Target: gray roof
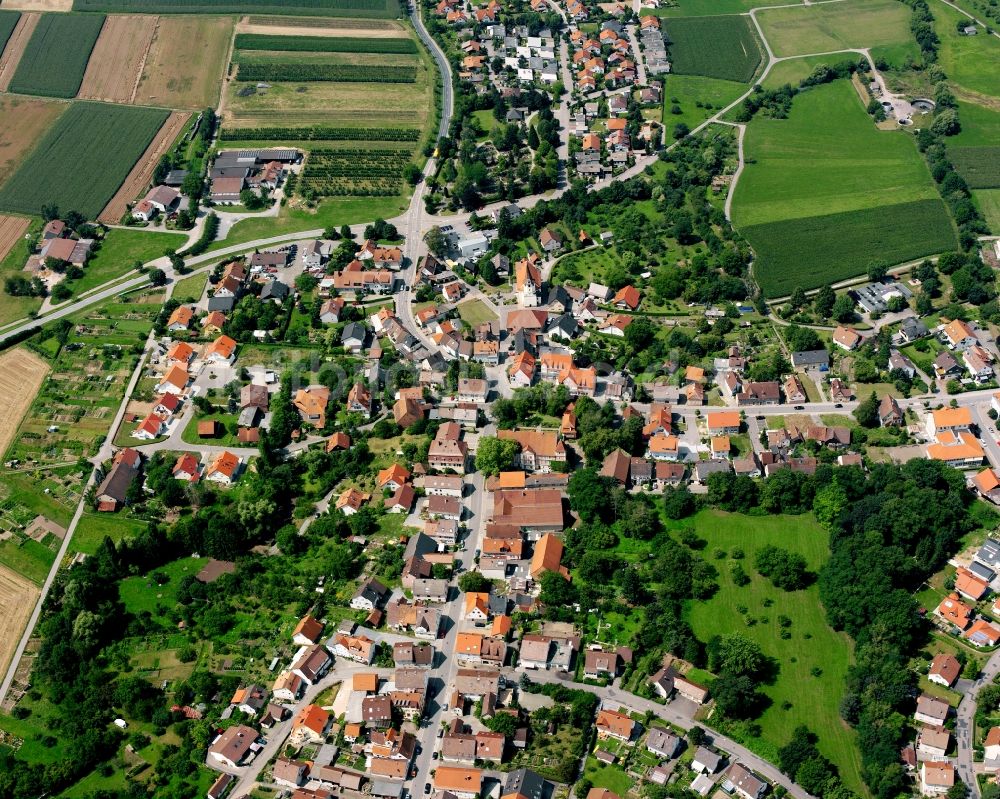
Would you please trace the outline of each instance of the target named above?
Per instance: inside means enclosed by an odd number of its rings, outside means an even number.
[[[342,332],[341,341],[346,342],[353,340],[364,342],[366,338],[366,331],[364,326],[357,322],[353,322],[346,325]]]
[[[519,794],[530,799],[543,799],[546,791],[546,780],[535,772],[524,768],[509,772],[504,788],[504,794]]]
[[[721,459],[712,459],[698,462],[695,467],[696,473],[699,481],[704,481],[710,474],[719,472],[728,473],[731,467],[729,461]]]
[[[227,312],[231,311],[235,304],[235,298],[230,296],[220,297],[213,296],[208,299],[208,311],[217,311]]]
[[[901,324],[900,330],[907,339],[911,340],[921,338],[928,335],[929,331],[925,323],[919,319],[911,316],[904,319]]]
[[[281,281],[274,280],[265,284],[261,291],[260,300],[273,299],[284,299],[289,294],[289,287]]]
[[[828,351],[824,349],[818,350],[793,352],[791,356],[792,366],[823,365],[828,365],[830,358]]]
[[[976,553],[975,558],[979,561],[992,568],[1000,564],[1000,542],[991,538],[987,538],[984,543]]]
[[[697,761],[710,769],[714,773],[718,768],[722,760],[721,756],[717,753],[704,747],[699,747],[695,752],[693,760]]]

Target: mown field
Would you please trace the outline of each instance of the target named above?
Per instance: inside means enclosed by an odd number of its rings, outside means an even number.
[[[90,56],[105,20],[104,15],[60,14],[44,14],[39,21],[15,72],[9,87],[11,92],[66,98],[73,98],[80,88]]]
[[[954,249],[958,246],[955,232],[943,202],[939,198],[767,223],[739,228],[756,253],[752,274],[767,298],[789,295],[796,286],[810,289],[861,275],[872,260],[883,260],[895,264]]]
[[[961,97],[963,88],[974,100],[977,95],[1000,100],[1000,41],[980,27],[978,35],[970,36],[958,33],[957,22],[968,22],[968,18],[942,2],[930,3],[930,8],[935,20],[935,30],[940,40],[938,61]]]
[[[74,0],[73,9],[79,11],[115,11],[131,13],[185,14],[273,14],[303,16],[395,17],[400,13],[397,0],[294,0],[287,5],[271,0],[152,0]]]
[[[845,60],[855,61],[854,55],[849,53],[838,55],[810,56],[777,62],[771,69],[761,83],[766,88],[777,88],[787,84],[796,86],[813,72],[816,67],[822,65],[833,66]]]
[[[995,235],[1000,235],[1000,189],[986,189],[973,191],[973,195],[991,231]]]
[[[917,51],[909,27],[910,9],[904,4],[891,0],[845,0],[844,2],[772,9],[760,12],[757,16],[764,35],[776,56],[780,57],[829,52],[849,48],[903,46],[912,44],[914,56]]]
[[[788,120],[769,119],[759,115],[747,126],[745,149],[748,162],[736,189],[733,207],[733,220],[739,227],[935,198],[939,196],[924,161],[917,150],[912,137],[903,132],[879,132],[871,122],[849,80],[841,80],[802,92],[795,98]]]
[[[0,95],[0,186],[4,183],[18,168],[28,153],[55,121],[58,116],[66,110],[66,104],[51,100],[5,95]]]
[[[683,123],[692,129],[741,96],[748,89],[745,84],[730,80],[723,80],[696,75],[684,75],[672,74],[666,77],[662,120],[668,135],[678,123]],[[675,105],[680,112],[676,113]]]
[[[136,104],[198,110],[218,104],[234,22],[231,17],[164,16],[158,19],[156,31],[134,99]]]
[[[43,205],[54,204],[64,211],[76,210],[90,218],[96,217],[116,191],[167,117],[169,112],[163,110],[80,102],[72,105],[48,131],[15,174],[0,189],[0,209],[32,214],[39,213]]]
[[[683,17],[740,14],[762,5],[761,0],[674,0],[669,3],[662,1],[657,9],[643,9],[642,15],[654,15],[664,17]]]
[[[968,147],[948,147],[948,156],[957,171],[965,180],[970,188],[979,189],[1000,188],[1000,145],[996,146]]]
[[[756,254],[754,276],[767,296],[782,296],[798,286],[810,288],[862,274],[870,261],[877,258],[896,263],[943,251],[957,245],[952,223],[911,137],[905,133],[877,131],[862,107],[853,86],[845,80],[815,88],[796,96],[788,120],[755,118],[748,126],[744,145],[748,162],[736,188],[732,210],[734,223],[752,245]]]
[[[828,627],[816,585],[800,591],[786,592],[776,588],[753,570],[753,553],[762,546],[775,545],[801,554],[814,573],[825,563],[829,554],[826,531],[810,516],[749,517],[706,510],[693,518],[696,533],[707,542],[706,554],[721,548],[730,557],[714,562],[719,571],[719,591],[709,600],[690,603],[686,615],[696,635],[704,641],[717,634],[743,634],[756,642],[780,666],[775,682],[763,688],[772,703],[759,720],[761,729],[760,740],[750,748],[776,748],[787,742],[796,726],[804,724],[817,734],[819,750],[837,765],[848,788],[862,791],[856,737],[839,716],[838,706],[845,689],[845,676],[852,657],[851,641]],[[740,588],[732,581],[730,570],[731,556],[736,548],[745,551],[744,567],[752,582]],[[789,618],[791,639],[781,639],[780,615]]]
[[[375,38],[343,36],[303,36],[293,37],[289,36],[245,33],[236,34],[234,47],[238,50],[271,51],[371,53],[400,54],[415,54],[417,50],[416,42],[409,38]]]
[[[688,17],[670,20],[664,24],[664,35],[668,45],[673,72],[680,75],[701,75],[707,77],[746,83],[752,79],[763,58],[762,48],[748,16],[728,16]]]

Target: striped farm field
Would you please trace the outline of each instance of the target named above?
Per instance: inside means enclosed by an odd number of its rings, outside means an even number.
[[[66,98],[75,97],[79,89],[92,51],[99,36],[105,20],[102,15],[64,14],[43,14],[38,22],[9,86],[11,92]]]
[[[79,97],[106,102],[128,103],[133,101],[141,74],[153,37],[157,21],[155,16],[125,15],[112,15],[107,18],[89,61],[79,92]]]
[[[1000,188],[1000,146],[982,146],[980,147],[948,147],[948,156],[956,170],[966,182],[970,188],[981,189]]]
[[[40,17],[39,13],[21,13],[4,46],[0,48],[0,91],[6,91]]]
[[[173,112],[150,143],[118,190],[99,215],[98,220],[107,224],[118,224],[128,210],[127,206],[150,186],[155,168],[160,159],[171,147],[183,129],[190,116],[188,112]]]
[[[729,16],[689,17],[668,20],[663,23],[664,37],[668,46],[672,64],[672,72],[681,75],[699,75],[707,77],[746,83],[752,79],[763,58],[763,50],[749,17],[733,15]]]
[[[279,0],[73,0],[73,8],[77,11],[92,11],[157,14],[245,14],[252,13],[303,16],[331,16],[393,18],[399,15],[400,11],[398,0],[293,0],[285,5]]]
[[[217,16],[177,16],[167,15],[157,19],[152,41],[133,100],[137,104],[181,109],[198,110],[218,105],[233,27],[233,18]]]
[[[163,110],[82,102],[71,105],[46,134],[16,172],[0,189],[0,209],[37,215],[45,204],[54,204],[65,211],[76,210],[90,218],[95,218],[119,188],[167,118],[169,113]]]
[[[0,52],[2,52],[15,28],[20,18],[20,12],[0,9]]]
[[[235,48],[239,50],[268,51],[325,52],[413,54],[417,52],[416,43],[408,37],[392,38],[376,38],[345,36],[341,37],[321,36],[291,36],[238,33],[235,38]]]

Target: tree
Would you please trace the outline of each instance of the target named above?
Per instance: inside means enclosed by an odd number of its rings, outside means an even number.
[[[835,293],[829,284],[825,284],[819,290],[814,300],[813,306],[816,313],[821,317],[826,318],[831,315],[836,299]]]
[[[872,391],[867,398],[860,403],[854,411],[853,415],[860,425],[867,428],[872,429],[879,426],[879,401],[874,391]]]
[[[938,112],[931,126],[931,132],[939,136],[951,136],[960,132],[961,128],[958,113],[954,110],[949,108]]]
[[[162,269],[154,268],[148,272],[148,276],[152,285],[155,286],[163,286],[166,282],[166,274]]]
[[[670,519],[677,520],[685,518],[693,513],[696,507],[694,497],[685,484],[677,487],[668,487],[664,493],[664,503],[666,516]]]
[[[867,270],[868,279],[871,281],[876,282],[882,281],[886,276],[888,272],[888,264],[884,261],[880,260],[876,260],[869,263]]]
[[[761,575],[767,577],[777,587],[787,591],[796,590],[806,587],[808,580],[807,565],[805,560],[800,554],[791,552],[772,545],[768,545],[758,550],[755,556],[755,567]]]
[[[615,484],[612,479],[600,476],[596,468],[592,467],[575,470],[570,477],[567,489],[572,507],[584,522],[591,523],[599,521],[609,523],[613,520],[614,510],[611,492]]]
[[[458,581],[459,589],[464,592],[476,593],[489,591],[492,586],[491,582],[479,572],[475,571],[469,571],[462,574]]]
[[[655,337],[656,329],[652,323],[646,317],[636,317],[632,322],[625,330],[625,340],[631,346],[633,350],[637,352],[644,349],[650,345]]]
[[[559,607],[567,607],[576,603],[578,596],[576,587],[559,572],[547,571],[541,575],[541,591],[539,598],[542,604]]]
[[[487,475],[496,475],[511,468],[515,458],[520,450],[519,442],[512,440],[505,440],[494,437],[485,437],[480,440],[477,450],[476,459],[476,469]]]
[[[836,321],[846,323],[854,320],[855,316],[854,309],[854,302],[848,294],[841,294],[835,301],[831,310],[831,315]]]
[[[439,226],[434,226],[424,235],[424,240],[430,252],[436,256],[441,257],[446,253],[448,244],[446,236]]]

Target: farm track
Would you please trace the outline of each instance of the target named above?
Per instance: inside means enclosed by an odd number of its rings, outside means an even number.
[[[154,170],[160,158],[171,146],[191,115],[187,112],[172,112],[118,190],[98,216],[98,220],[107,224],[118,224],[128,209],[128,205],[149,185]]]
[[[128,103],[133,100],[159,19],[155,16],[132,15],[128,16],[115,15],[107,17],[86,69],[78,97],[112,103]]]
[[[21,238],[27,229],[30,221],[24,217],[9,216],[0,214],[0,260],[1,262]]]
[[[34,30],[40,18],[40,14],[35,12],[22,13],[0,57],[0,91],[6,91]]]

